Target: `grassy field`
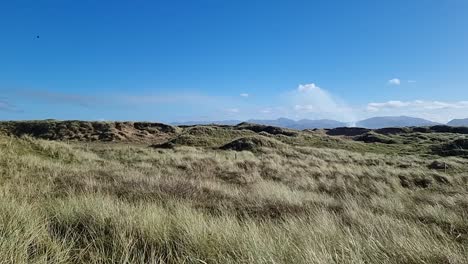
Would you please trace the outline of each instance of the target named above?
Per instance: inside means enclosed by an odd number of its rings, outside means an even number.
[[[461,157],[440,157],[431,148],[461,136],[452,134],[420,134],[389,136],[392,140],[385,143],[367,143],[310,132],[287,135],[254,131],[247,129],[235,130],[213,127],[188,128],[170,138],[171,148],[154,148],[142,143],[111,143],[75,141],[51,141],[24,136],[20,137],[0,135],[0,263],[409,263],[468,263],[468,160]],[[239,147],[248,147],[249,151],[230,150]],[[239,138],[243,139],[220,149],[228,143]]]

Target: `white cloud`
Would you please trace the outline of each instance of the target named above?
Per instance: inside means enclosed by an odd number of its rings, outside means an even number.
[[[401,80],[397,78],[395,78],[388,81],[389,86],[390,85],[397,85],[397,86],[401,84]]]
[[[395,101],[387,101],[389,102],[379,103],[369,103],[367,106],[367,110],[371,112],[379,111],[380,109],[389,108],[399,108],[404,107],[409,105],[409,102]]]
[[[309,84],[300,84],[298,88],[296,89],[300,92],[304,92],[319,91],[319,93],[321,89],[313,83]]]
[[[243,97],[249,97],[249,94],[247,93],[241,93],[240,96]]]
[[[293,92],[291,97],[292,103],[292,109],[296,118],[333,118],[341,120],[354,120],[354,111],[342,101],[334,96],[326,90],[321,88],[313,83],[309,84],[302,84]]]
[[[267,108],[260,110],[260,113],[264,114],[268,114],[272,113],[272,109],[270,108]]]

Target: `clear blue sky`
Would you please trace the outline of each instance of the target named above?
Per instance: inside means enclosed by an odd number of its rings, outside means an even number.
[[[354,1],[344,0],[302,1],[214,0],[158,1],[18,0],[0,2],[0,119],[56,119],[176,121],[291,117],[297,119],[333,118],[348,121],[376,115],[412,115],[442,121],[457,117],[468,117],[468,0],[430,0]]]

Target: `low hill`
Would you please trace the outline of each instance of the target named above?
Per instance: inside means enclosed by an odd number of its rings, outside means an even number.
[[[40,139],[81,142],[113,142],[146,144],[160,149],[171,149],[183,146],[211,148],[218,148],[242,138],[267,137],[289,145],[309,147],[331,148],[367,152],[391,154],[419,154],[466,157],[465,153],[454,151],[438,151],[443,148],[441,144],[461,138],[465,138],[468,133],[468,127],[454,127],[442,125],[423,127],[397,127],[374,129],[351,127],[342,127],[330,129],[306,130],[297,130],[268,125],[264,125],[244,122],[234,126],[222,125],[173,126],[158,123],[140,122],[103,122],[45,120],[43,121],[18,121],[0,122],[0,133],[16,137],[29,136]]]
[[[118,141],[141,142],[151,142],[163,140],[176,134],[177,128],[172,126],[160,123],[138,122],[106,122],[70,121],[43,120],[45,121],[14,121],[0,122],[0,132],[9,135],[19,136],[28,135],[36,138],[54,140],[100,141]]]
[[[234,126],[209,125],[176,127],[155,123],[127,122],[32,121],[28,122],[0,122],[0,255],[1,263],[109,263],[250,263],[254,264],[363,263],[411,264],[468,263],[468,221],[468,162],[468,141],[465,134],[452,133],[454,128],[446,126],[376,130],[353,128],[340,128],[327,135],[327,129],[300,131],[266,125],[244,123]]]

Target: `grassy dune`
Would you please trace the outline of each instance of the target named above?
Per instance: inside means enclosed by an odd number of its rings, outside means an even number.
[[[460,158],[398,153],[406,150],[404,145],[367,144],[311,135],[298,135],[297,141],[282,135],[269,139],[268,143],[251,151],[231,151],[194,143],[196,139],[193,132],[176,137],[176,143],[188,138],[192,144],[177,144],[173,149],[154,149],[147,145],[88,142],[57,142],[24,137],[0,136],[0,263],[468,263],[468,160]],[[205,145],[211,136],[217,147],[241,135],[253,136],[251,131],[225,133],[220,137],[203,132]],[[444,168],[434,169],[434,161],[444,164]],[[365,153],[365,146],[374,151]]]

